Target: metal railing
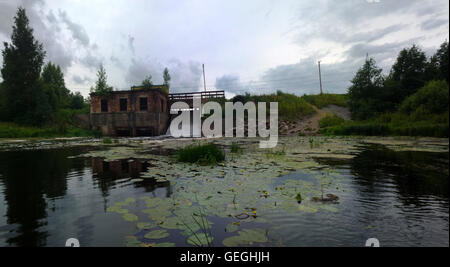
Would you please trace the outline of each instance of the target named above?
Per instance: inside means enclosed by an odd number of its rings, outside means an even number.
[[[204,92],[199,92],[179,93],[169,94],[169,101],[173,101],[177,100],[181,101],[186,100],[191,100],[195,98],[207,99],[216,98],[225,98],[225,92],[223,91],[208,91]]]

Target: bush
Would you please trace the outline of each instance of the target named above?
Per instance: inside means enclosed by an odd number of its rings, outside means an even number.
[[[344,119],[336,115],[332,114],[327,114],[326,116],[319,121],[319,124],[320,128],[324,128],[334,126],[340,125],[344,123],[345,121]]]
[[[103,143],[106,144],[112,144],[113,143],[111,138],[107,137],[103,138]]]
[[[179,150],[177,154],[177,161],[181,162],[192,163],[197,163],[203,165],[214,165],[224,160],[225,159],[225,155],[222,149],[220,149],[217,145],[211,144],[206,144],[204,145],[191,145]]]
[[[449,106],[448,102],[449,100],[449,89],[448,84],[444,81],[431,81],[414,94],[405,99],[401,105],[399,111],[405,114],[412,114],[415,118],[415,120],[423,120],[431,114],[440,114],[446,111],[448,112]]]

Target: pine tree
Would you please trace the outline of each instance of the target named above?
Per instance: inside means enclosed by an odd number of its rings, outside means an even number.
[[[107,75],[103,65],[100,65],[100,67],[97,73],[97,79],[95,87],[91,88],[91,91],[97,94],[102,95],[107,95],[113,91],[113,88],[107,84]]]
[[[19,8],[14,19],[13,32],[11,38],[12,44],[4,43],[4,50],[2,51],[3,59],[3,65],[1,71],[4,82],[3,81],[5,100],[5,106],[8,120],[17,122],[32,123],[40,120],[39,115],[46,110],[41,106],[42,94],[42,87],[39,80],[45,54],[42,44],[35,39],[33,35],[33,29],[30,27],[28,18],[25,9]]]
[[[170,87],[171,76],[170,76],[168,68],[165,68],[163,73],[164,85],[166,85],[169,89]]]

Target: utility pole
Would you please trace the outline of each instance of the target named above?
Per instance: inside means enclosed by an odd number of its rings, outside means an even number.
[[[205,67],[203,63],[202,65],[203,69],[203,73],[204,85],[204,91],[206,92],[207,91],[206,88],[206,84],[205,71]]]
[[[323,94],[322,84],[321,73],[321,67],[320,65],[321,61],[318,61],[319,73],[320,88],[320,94]]]

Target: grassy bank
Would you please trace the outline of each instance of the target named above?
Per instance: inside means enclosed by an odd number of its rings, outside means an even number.
[[[321,129],[321,133],[325,135],[355,135],[378,136],[410,136],[433,137],[438,137],[449,138],[449,114],[445,113],[438,115],[431,115],[425,120],[417,120],[414,115],[407,116],[399,113],[394,114],[385,114],[374,119],[362,121],[355,121],[345,122],[341,120],[327,118],[320,122],[325,126]]]
[[[284,93],[279,90],[276,94],[256,95],[251,95],[249,94],[236,96],[233,100],[235,102],[239,101],[243,103],[252,102],[256,103],[260,102],[264,102],[268,103],[273,102],[278,102],[278,107],[279,115],[280,119],[289,120],[296,120],[308,115],[313,114],[316,112],[312,106],[303,98],[292,94]]]
[[[85,129],[72,127],[67,128],[63,130],[59,130],[55,128],[49,127],[40,128],[36,127],[22,126],[12,123],[0,122],[0,138],[32,138],[37,137],[44,138],[67,137],[89,137],[100,136],[101,134],[97,132]]]
[[[330,105],[334,105],[342,107],[347,107],[348,101],[348,95],[346,94],[320,94],[318,95],[306,95],[302,96],[302,100],[303,99],[308,103],[314,105],[320,109]]]

